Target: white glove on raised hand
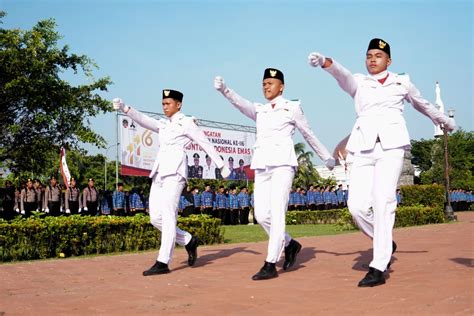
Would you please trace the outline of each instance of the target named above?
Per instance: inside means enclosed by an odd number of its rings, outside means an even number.
[[[444,124],[444,128],[449,132],[453,131],[456,127],[456,123],[454,119],[452,118],[448,118],[448,122]]]
[[[335,159],[332,157],[324,161],[326,166],[329,170],[333,170],[336,163]]]
[[[214,80],[214,85],[215,89],[221,92],[222,93],[224,93],[227,88],[226,84],[225,83],[224,78],[220,77],[221,76],[216,76]]]
[[[309,54],[308,59],[309,64],[314,67],[323,66],[325,62],[325,57],[321,54],[317,52],[313,52]]]
[[[49,213],[49,208],[46,208],[45,211],[45,213]]]
[[[125,105],[125,104],[122,99],[118,98],[114,98],[112,102],[113,103],[113,107],[115,110],[125,112],[125,113],[128,112],[129,108],[129,106]]]
[[[230,169],[226,166],[225,165],[219,170],[221,170],[221,174],[223,178],[227,178],[230,174]]]
[[[71,214],[70,209],[66,209],[65,213],[68,214],[70,214],[70,212]]]

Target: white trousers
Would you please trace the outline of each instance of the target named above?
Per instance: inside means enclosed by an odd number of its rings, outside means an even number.
[[[268,251],[266,261],[270,263],[276,263],[279,259],[284,248],[291,241],[291,237],[285,232],[285,220],[291,186],[295,171],[293,167],[289,166],[279,166],[275,167],[268,167],[265,169],[255,169],[254,197],[255,209],[255,216],[257,221],[263,228],[269,236]]]
[[[161,231],[161,245],[157,261],[167,264],[170,264],[174,249],[176,243],[182,246],[186,245],[191,240],[192,236],[187,232],[182,230],[177,227],[177,216],[179,199],[185,184],[185,179],[179,175],[172,175],[161,178],[157,173],[153,178],[152,185],[150,191],[149,202],[150,220],[152,224]]]
[[[348,207],[358,227],[368,236],[373,239],[373,259],[369,266],[384,272],[391,258],[392,248],[392,232],[395,219],[395,212],[397,203],[396,198],[396,190],[403,163],[404,149],[400,148],[384,150],[379,143],[377,143],[373,150],[355,153],[350,176],[350,181]]]

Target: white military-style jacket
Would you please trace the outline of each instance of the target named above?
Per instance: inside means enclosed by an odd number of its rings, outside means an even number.
[[[357,118],[346,147],[347,151],[354,153],[373,149],[378,138],[383,149],[403,148],[410,149],[410,139],[403,114],[405,101],[411,102],[415,109],[427,116],[436,124],[446,124],[450,119],[422,97],[418,89],[412,84],[408,75],[389,72],[386,80],[382,85],[374,76],[359,74],[353,74],[338,63],[334,59],[332,65],[324,69],[336,79],[340,87],[354,99]]]
[[[209,156],[219,169],[224,166],[224,162],[219,156],[201,129],[197,126],[193,117],[188,117],[180,112],[175,113],[170,119],[155,119],[143,114],[130,107],[129,111],[126,114],[141,126],[159,134],[159,151],[149,176],[151,178],[157,174],[161,177],[177,174],[181,175],[183,178],[187,178],[188,167],[186,154],[184,148],[193,141],[199,145]]]
[[[245,115],[256,122],[256,141],[254,145],[254,151],[250,167],[253,169],[263,169],[274,166],[298,166],[297,158],[294,149],[294,144],[292,138],[297,128],[311,147],[323,161],[327,162],[332,157],[324,145],[320,142],[311,129],[304,115],[299,101],[291,101],[279,96],[270,102],[265,104],[255,103],[249,101],[240,96],[231,89],[226,89],[224,95],[233,105]]]

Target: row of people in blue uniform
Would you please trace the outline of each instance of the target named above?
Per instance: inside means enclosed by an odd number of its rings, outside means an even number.
[[[235,187],[231,187],[227,189],[222,186],[215,192],[212,191],[210,186],[206,186],[204,191],[201,194],[197,188],[185,188],[180,198],[179,207],[179,213],[185,217],[191,214],[206,214],[221,219],[223,225],[234,225],[241,224],[245,225],[249,223],[249,218],[250,208],[253,207],[253,194],[249,194],[247,188],[243,187],[239,189]]]
[[[471,205],[474,201],[474,195],[471,191],[467,191],[463,189],[453,189],[451,190],[450,191],[450,197],[451,205],[454,211],[460,211],[469,210]]]
[[[289,199],[288,210],[324,210],[347,207],[348,191],[342,189],[342,185],[339,185],[336,191],[334,186],[310,186],[306,192],[305,188],[297,187],[296,189],[292,188],[289,195]]]

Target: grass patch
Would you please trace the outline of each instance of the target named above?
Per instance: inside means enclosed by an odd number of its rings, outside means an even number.
[[[268,236],[260,225],[255,225],[223,226],[224,234],[224,243],[232,243],[255,242],[264,241],[268,240]],[[287,225],[286,230],[293,238],[314,236],[333,235],[345,233],[349,231],[341,231],[337,230],[337,226],[334,224],[314,224],[310,225]]]

